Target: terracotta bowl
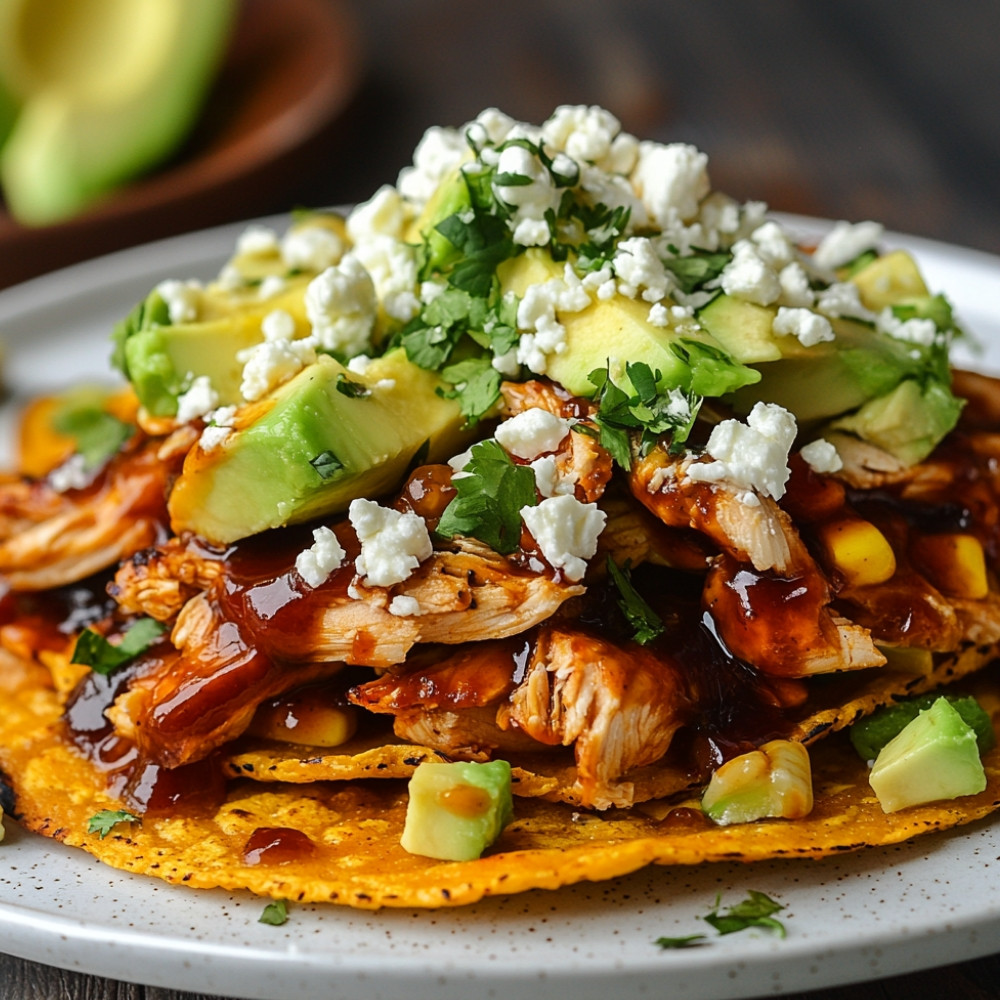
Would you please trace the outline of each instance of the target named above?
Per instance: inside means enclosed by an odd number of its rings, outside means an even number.
[[[84,214],[51,226],[32,228],[19,225],[0,207],[0,288],[86,258],[174,234],[294,206],[319,152],[328,151],[337,123],[353,100],[361,79],[360,37],[348,5],[337,0],[245,0],[225,61],[196,129],[178,155],[169,163],[120,190]]]

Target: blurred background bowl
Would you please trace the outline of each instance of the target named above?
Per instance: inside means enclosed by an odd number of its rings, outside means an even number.
[[[336,0],[243,0],[226,56],[195,129],[175,156],[156,170],[122,188],[90,210],[62,223],[38,227],[22,227],[0,208],[0,288],[65,265],[114,250],[227,221],[292,207],[297,192],[313,188],[320,174],[328,174],[344,116],[360,84],[362,70],[361,37],[350,5]]]

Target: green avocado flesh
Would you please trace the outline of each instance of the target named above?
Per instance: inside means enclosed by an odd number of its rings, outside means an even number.
[[[976,794],[986,788],[986,778],[977,743],[976,734],[946,698],[940,697],[901,730],[880,752],[869,775],[869,782],[884,812],[895,812],[910,806]]]
[[[437,376],[410,363],[400,349],[373,360],[363,376],[352,373],[326,355],[278,388],[269,398],[242,410],[235,429],[221,443],[208,450],[193,448],[170,494],[168,506],[174,531],[194,531],[213,542],[226,543],[281,525],[301,522],[346,509],[355,497],[377,497],[397,487],[415,456],[430,462],[441,461],[460,451],[468,441],[458,403],[435,392],[443,384]]]
[[[477,859],[499,837],[503,829],[514,817],[511,783],[511,769],[507,761],[483,762],[421,763],[413,773],[408,786],[409,798],[404,828],[400,843],[408,852],[442,860],[463,861]]]
[[[25,0],[0,4],[0,76],[22,105],[0,154],[0,174],[8,207],[17,220],[30,225],[51,224],[80,212],[125,181],[154,165],[173,151],[192,127],[219,62],[237,6],[232,0],[144,0],[138,3],[115,0]]]

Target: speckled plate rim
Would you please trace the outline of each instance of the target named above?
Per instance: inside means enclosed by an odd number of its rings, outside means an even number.
[[[814,862],[775,862],[650,869],[619,880],[485,901],[459,910],[358,912],[336,908],[295,907],[282,928],[258,923],[265,902],[247,893],[195,892],[101,867],[86,856],[25,832],[8,820],[7,838],[0,846],[0,951],[64,968],[152,985],[261,1000],[404,1000],[463,1000],[487,995],[522,1000],[554,991],[581,1000],[630,999],[663,993],[694,1000],[780,994],[893,975],[992,953],[1000,940],[1000,893],[992,869],[1000,864],[1000,825],[989,822],[904,845]],[[104,341],[111,326],[157,281],[166,277],[209,277],[227,255],[244,223],[173,238],[90,261],[0,292],[0,330],[9,400],[0,417],[0,435],[8,441],[11,409],[23,396],[79,380],[108,378]],[[1000,371],[1000,258],[923,239],[887,234],[887,242],[914,250],[933,288],[944,290],[984,347],[962,361]],[[765,892],[784,903],[785,940],[758,931],[718,938],[697,949],[662,951],[654,939],[711,930],[701,920],[721,892],[723,906],[741,900],[750,888]],[[828,225],[820,220],[784,216],[793,229],[811,235]],[[260,221],[284,228],[283,217]]]

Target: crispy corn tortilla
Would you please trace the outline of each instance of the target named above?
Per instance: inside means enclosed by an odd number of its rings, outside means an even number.
[[[0,764],[16,791],[16,816],[27,828],[85,850],[113,867],[199,888],[248,889],[258,894],[304,902],[333,902],[361,908],[456,906],[489,896],[612,878],[651,864],[674,865],[726,860],[750,861],[786,857],[816,858],[872,846],[882,846],[980,819],[1000,807],[1000,747],[984,755],[988,787],[977,795],[884,815],[867,783],[867,769],[840,734],[812,749],[815,795],[814,811],[804,821],[775,820],[715,828],[695,810],[665,805],[594,813],[538,798],[519,799],[516,818],[481,860],[444,863],[408,853],[398,845],[406,810],[406,785],[399,780],[314,781],[310,785],[232,781],[225,802],[213,813],[150,817],[116,826],[104,839],[87,832],[88,820],[98,811],[122,806],[107,794],[100,774],[61,738],[59,694],[29,665],[14,666],[0,661],[5,711],[0,722]],[[310,854],[275,864],[248,864],[243,857],[249,837],[260,828],[292,829],[306,834],[316,847]],[[968,681],[996,718],[1000,713],[996,668]]]

